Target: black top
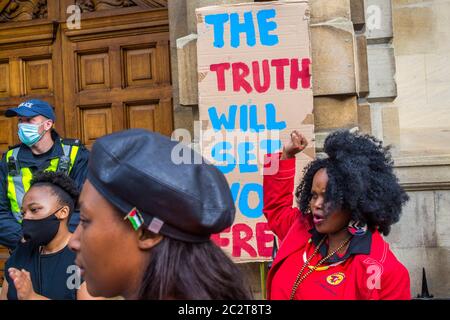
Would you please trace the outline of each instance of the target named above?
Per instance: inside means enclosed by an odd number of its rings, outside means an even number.
[[[27,244],[20,243],[5,264],[5,278],[8,283],[8,292],[7,294],[8,300],[18,300],[16,289],[12,280],[9,276],[8,269],[12,267],[19,270],[24,269],[29,272],[31,277],[34,291],[38,294],[53,300],[76,300],[76,285],[81,283],[81,278],[77,281],[75,261],[76,254],[67,247],[55,253],[49,254],[40,254],[38,249],[33,249]]]
[[[372,241],[372,232],[368,229],[365,234],[359,235],[354,235],[350,241],[349,246],[345,254],[342,257],[335,253],[326,263],[330,264],[336,263],[348,259],[352,255],[362,254],[366,255],[370,254]],[[312,241],[316,247],[317,247],[324,235],[320,233],[314,228],[308,231],[312,234]],[[320,246],[319,252],[323,257],[327,257],[328,246]]]
[[[0,164],[0,245],[6,246],[11,250],[13,250],[22,237],[22,231],[21,226],[12,214],[10,206],[10,201],[7,196],[7,180],[6,178],[8,174],[6,157],[4,154]],[[20,144],[20,150],[17,157],[21,167],[28,167],[33,172],[46,169],[50,164],[51,159],[59,157],[64,154],[63,148],[59,142],[61,139],[54,129],[51,136],[55,142],[52,148],[46,153],[39,155],[34,155],[29,147],[24,144]],[[69,176],[74,180],[79,190],[80,190],[86,178],[87,170],[87,164],[89,156],[89,152],[84,146],[80,145],[79,151],[71,172]],[[79,212],[75,211],[72,215],[69,224],[69,230],[73,233],[79,221]]]

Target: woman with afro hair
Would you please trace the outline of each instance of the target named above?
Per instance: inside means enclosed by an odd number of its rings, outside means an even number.
[[[268,275],[267,286],[269,299],[322,300],[332,300],[336,299],[351,300],[367,299],[374,300],[410,299],[410,283],[408,271],[396,258],[381,235],[389,235],[391,225],[399,221],[402,206],[409,200],[393,172],[393,163],[388,147],[383,147],[381,142],[371,136],[345,130],[340,130],[328,135],[323,148],[328,157],[313,160],[305,169],[303,179],[295,191],[298,208],[292,208],[293,201],[296,154],[304,150],[308,143],[303,135],[296,131],[291,133],[291,141],[284,146],[282,153],[269,155],[265,167],[270,167],[277,161],[279,166],[277,173],[269,175],[267,170],[264,176],[264,213],[271,229],[282,242]]]

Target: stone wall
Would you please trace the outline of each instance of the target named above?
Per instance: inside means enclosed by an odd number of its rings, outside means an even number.
[[[393,0],[394,41],[396,66],[397,72],[396,76],[398,91],[398,96],[393,104],[399,109],[400,131],[400,149],[405,156],[425,155],[425,149],[427,155],[450,155],[450,18],[450,1],[434,0],[429,1],[411,0]]]
[[[394,250],[409,269],[412,279],[412,293],[417,294],[421,289],[422,267],[426,269],[430,293],[441,298],[450,298],[450,142],[450,19],[450,1],[392,0],[393,41],[396,69],[397,98],[392,101],[392,106],[398,110],[399,131],[398,152],[396,162],[400,180],[409,192],[411,199],[404,211],[403,218],[390,237]]]
[[[446,150],[450,148],[450,121],[449,102],[450,74],[449,70],[450,20],[444,18],[450,14],[450,1],[378,0],[310,0],[311,10],[311,33],[313,64],[314,111],[316,131],[316,145],[320,151],[325,136],[334,129],[359,127],[362,131],[373,134],[388,144],[393,144],[397,175],[412,199],[404,209],[402,219],[393,228],[391,234],[387,239],[399,259],[410,271],[412,296],[420,293],[422,282],[422,268],[426,269],[430,292],[437,297],[450,297],[450,156]],[[178,78],[177,62],[196,66],[195,37],[189,36],[195,32],[193,9],[205,5],[219,4],[224,1],[199,1],[170,0],[172,56],[176,128],[192,128],[192,122],[198,112],[196,98],[192,93],[196,90],[195,74],[187,74]],[[261,298],[260,265],[255,263],[239,266],[247,274],[256,298]],[[183,91],[192,95],[184,97],[186,106],[180,106],[178,89],[180,81],[185,81]],[[179,41],[177,46],[177,39],[188,37]]]

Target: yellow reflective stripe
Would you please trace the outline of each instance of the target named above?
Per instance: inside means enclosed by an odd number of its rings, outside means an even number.
[[[7,191],[8,197],[10,201],[11,205],[11,211],[15,214],[19,213],[20,211],[19,205],[17,201],[16,192],[14,183],[13,178],[11,175],[8,175],[7,179],[8,183]]]
[[[58,167],[59,159],[60,158],[55,158],[51,160],[50,163],[49,167],[48,167],[43,171],[48,172],[56,172]]]
[[[23,196],[25,192],[23,187],[22,180],[20,175],[12,176],[8,173],[7,178],[7,196],[10,202],[11,211],[18,222],[21,223],[22,219],[21,210],[21,203]],[[15,148],[8,151],[6,155],[6,160],[9,164],[9,158],[12,157],[16,158],[19,150],[19,148]]]
[[[6,161],[9,162],[9,159],[12,155],[14,150],[12,149],[8,151],[6,155]]]
[[[74,164],[79,150],[79,146],[72,146],[70,154],[70,164],[69,173],[70,173],[72,169]]]
[[[79,150],[79,146],[71,146],[70,151],[70,155],[66,155],[70,157],[70,162],[69,173],[70,173],[72,169],[74,164]],[[59,160],[59,158],[55,158],[50,161],[50,165],[43,171],[50,172],[56,172],[58,168]],[[65,145],[63,143],[62,146],[64,150]]]
[[[30,189],[30,185],[33,178],[33,175],[30,169],[28,168],[23,168],[22,170],[21,168],[22,176],[22,181],[25,193]]]
[[[7,195],[10,201],[11,206],[11,210],[14,215],[19,222],[21,222],[21,205],[23,198],[24,194],[30,189],[31,182],[33,178],[33,174],[30,168],[22,168],[20,171],[20,175],[12,176],[8,174],[7,179]],[[70,157],[70,161],[69,174],[72,169],[79,151],[79,146],[70,146],[70,155],[66,155]],[[56,172],[58,168],[59,158],[55,158],[50,160],[50,165],[43,171],[50,172]],[[10,149],[6,154],[6,159],[8,163],[10,157],[14,155],[14,151],[19,149]],[[64,150],[65,145],[62,144]]]

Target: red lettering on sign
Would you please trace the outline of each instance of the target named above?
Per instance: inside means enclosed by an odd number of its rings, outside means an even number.
[[[240,62],[237,62],[232,64],[233,85],[233,89],[235,92],[239,92],[242,87],[247,93],[248,93],[252,92],[252,88],[249,82],[245,79],[250,73],[249,67],[244,63]]]
[[[242,224],[235,224],[232,229],[233,230],[232,235],[233,241],[232,246],[232,257],[241,257],[242,253],[240,252],[243,250],[247,252],[250,257],[256,257],[257,255],[256,251],[248,242],[253,236],[253,231],[248,225],[240,223]]]
[[[285,86],[284,75],[284,68],[289,65],[289,59],[276,59],[272,60],[271,65],[276,68],[276,81],[277,89],[280,90],[284,90]]]
[[[269,61],[267,60],[263,60],[262,62],[263,78],[263,84],[261,84],[261,78],[259,65],[258,61],[256,61],[252,62],[252,67],[254,83],[255,90],[259,93],[265,93],[270,87],[270,70]]]
[[[232,256],[236,258],[242,257],[244,251],[251,257],[256,257],[271,258],[273,251],[273,244],[274,236],[269,227],[267,222],[263,222],[259,223],[256,223],[256,228],[254,232],[248,224],[236,224],[231,227],[226,229],[220,233],[211,236],[211,240],[218,246],[222,248],[232,245]],[[256,237],[256,249],[249,242],[255,233]],[[231,235],[229,234],[231,230]]]
[[[219,64],[212,64],[210,67],[210,71],[215,72],[216,72],[217,76],[217,81],[218,91],[224,91],[226,90],[225,77],[225,70],[227,70],[230,68],[230,64],[228,63],[221,63]]]
[[[256,235],[257,243],[258,255],[262,257],[271,257],[273,252],[273,246],[274,236],[272,232],[271,232],[267,222],[263,222],[261,223],[257,223],[256,226]],[[272,244],[269,246],[265,245],[268,243]]]
[[[285,77],[287,71],[290,79],[289,84],[290,89],[297,90],[300,79],[302,89],[309,89],[311,85],[311,79],[310,68],[311,60],[307,58],[301,60],[301,69],[299,63],[299,59],[291,59],[285,58],[281,59],[265,60],[261,62],[257,61],[253,61],[251,65],[251,73],[249,66],[243,62],[212,64],[209,71],[215,72],[217,80],[217,89],[222,92],[227,90],[225,74],[231,68],[232,83],[234,92],[239,92],[243,89],[247,93],[251,93],[254,89],[259,93],[264,93],[268,91],[272,85],[276,85],[277,90],[284,91],[286,86]],[[275,76],[271,75],[271,66],[274,70]]]
[[[211,239],[217,246],[222,247],[226,247],[230,245],[230,240],[227,238],[222,238],[221,236],[222,234],[230,232],[230,227],[225,229],[220,233],[211,235]]]
[[[310,63],[311,63],[310,59],[302,59],[302,66],[301,70],[299,70],[299,66],[298,59],[292,59],[291,62],[291,74],[290,85],[291,89],[297,89],[298,87],[298,79],[301,79],[301,84],[303,89],[307,89],[310,88],[310,82],[311,78],[310,71]]]

